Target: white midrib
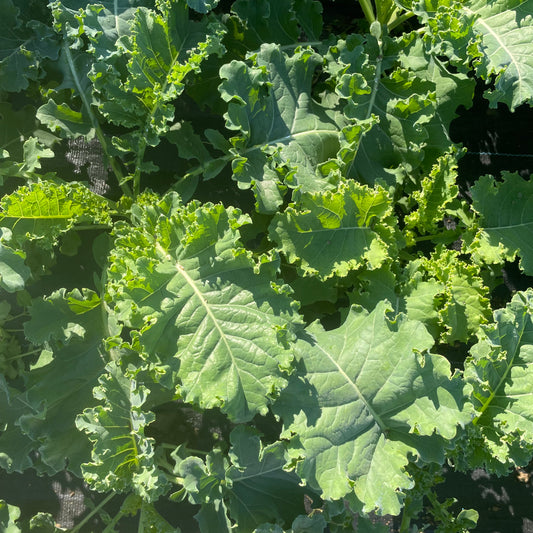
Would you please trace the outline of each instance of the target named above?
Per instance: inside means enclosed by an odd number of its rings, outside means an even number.
[[[522,85],[522,76],[519,64],[515,59],[511,51],[504,43],[500,38],[498,34],[488,25],[484,18],[480,17],[475,20],[475,21],[485,28],[487,32],[494,38],[499,45],[506,53],[509,57],[515,68],[518,76],[518,81],[520,88]],[[468,8],[464,7],[463,9],[469,14],[474,16],[477,14]]]
[[[351,386],[357,395],[363,403],[384,434],[387,430],[387,427],[381,418],[370,404],[366,399],[360,390],[357,385],[346,373],[342,368],[335,360],[330,353],[325,350],[320,346],[318,346],[319,348],[324,354],[333,364],[341,375]]]
[[[234,356],[226,335],[220,326],[219,322],[213,312],[207,301],[199,290],[194,281],[189,275],[185,269],[181,264],[177,263],[176,266],[179,272],[193,290],[196,296],[197,296],[206,312],[207,316],[210,318],[219,334],[221,339],[225,346],[228,354],[230,357],[233,365],[239,373]]]

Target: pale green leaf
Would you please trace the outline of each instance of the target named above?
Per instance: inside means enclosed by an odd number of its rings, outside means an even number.
[[[275,215],[269,230],[271,238],[278,246],[278,250],[284,253],[290,263],[297,263],[304,275],[318,275],[324,280],[334,275],[345,276],[352,270],[366,265],[369,269],[379,268],[390,255],[389,247],[393,246],[389,216],[391,212],[391,200],[385,191],[379,187],[374,189],[349,181],[340,185],[336,191],[312,194],[302,194],[298,202],[290,206],[281,214]]]
[[[467,13],[475,15],[474,30],[482,35],[482,48],[483,56],[474,63],[477,74],[486,79],[495,74],[494,88],[485,93],[494,108],[499,101],[507,104],[511,111],[523,103],[531,103],[533,99],[533,58],[530,52],[533,35],[533,2],[529,0],[498,0],[488,3],[482,0],[473,0],[463,7]]]
[[[420,322],[411,321],[400,315],[393,319],[387,317],[387,303],[381,302],[371,314],[359,308],[353,308],[342,326],[334,330],[326,331],[316,323],[309,328],[308,336],[299,340],[295,350],[299,371],[292,376],[291,381],[274,408],[284,421],[284,437],[295,435],[293,454],[297,462],[297,472],[312,487],[321,491],[324,499],[341,499],[353,490],[366,512],[376,509],[381,513],[399,514],[403,499],[402,491],[412,487],[413,481],[405,470],[410,458],[417,457],[423,461],[444,461],[444,443],[455,436],[457,427],[471,421],[471,415],[464,405],[463,385],[460,379],[450,377],[450,365],[444,357],[427,353],[434,341]]]
[[[502,181],[498,182],[491,176],[482,176],[471,189],[474,209],[480,214],[479,229],[469,248],[475,258],[490,263],[499,263],[505,261],[513,261],[516,256],[520,257],[520,266],[526,274],[533,275],[533,211],[530,207],[533,200],[533,182],[525,180],[516,173],[502,172]]]
[[[450,343],[457,341],[466,342],[477,332],[478,328],[490,318],[489,291],[481,279],[479,266],[462,261],[459,253],[453,250],[448,250],[439,245],[430,257],[412,261],[406,268],[408,279],[403,290],[406,295],[408,317],[423,321],[435,333],[435,325],[439,328],[443,339]]]
[[[59,236],[67,232],[79,224],[110,224],[110,211],[107,200],[90,191],[86,186],[80,183],[73,182],[66,184],[59,184],[43,181],[19,188],[11,194],[4,196],[0,201],[0,224],[12,230],[12,242],[20,245],[29,240],[37,240],[42,247],[49,248],[56,244]]]
[[[359,286],[357,291],[353,291],[349,296],[351,304],[355,304],[360,305],[368,311],[372,311],[380,302],[386,300],[390,303],[391,307],[395,313],[405,312],[405,302],[397,287],[397,280],[395,275],[387,264],[379,269],[364,271],[357,275],[357,279]]]
[[[110,260],[108,293],[116,301],[114,312],[119,321],[133,328],[134,347],[146,358],[163,366],[166,375],[161,377],[161,383],[171,388],[177,385],[186,401],[197,403],[204,408],[219,407],[235,421],[249,420],[257,413],[265,413],[270,400],[286,382],[282,371],[291,359],[286,344],[294,324],[299,321],[285,290],[275,285],[276,261],[263,256],[258,265],[239,243],[238,227],[248,221],[238,210],[217,205],[192,203],[169,214],[158,213],[159,206],[151,206],[140,220],[144,227],[119,226]]]
[[[405,218],[405,222],[408,228],[416,228],[420,234],[431,233],[437,233],[439,225],[442,225],[443,219],[446,212],[446,205],[450,203],[457,195],[459,189],[456,184],[457,170],[457,164],[456,157],[450,153],[439,158],[433,167],[429,175],[422,180],[421,189],[414,192],[412,198],[416,201],[418,205],[417,209],[408,214]]]

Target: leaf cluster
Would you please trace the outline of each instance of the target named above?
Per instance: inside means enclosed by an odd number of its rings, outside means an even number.
[[[516,173],[481,176],[467,192],[458,187],[458,163],[467,151],[450,140],[450,127],[459,107],[472,107],[476,82],[491,106],[525,107],[533,101],[533,6],[530,0],[400,0],[353,2],[353,25],[340,32],[323,23],[336,4],[314,0],[236,0],[232,2],[181,0],[52,1],[48,3],[1,0],[0,65],[0,466],[9,473],[33,470],[45,476],[67,469],[107,498],[70,531],[77,532],[96,515],[104,532],[118,531],[122,517],[138,514],[139,531],[180,532],[179,518],[161,514],[157,503],[164,499],[200,506],[195,518],[201,532],[277,533],[383,531],[384,525],[369,520],[375,513],[399,516],[401,533],[414,530],[417,515],[426,505],[443,531],[468,531],[477,520],[475,511],[455,512],[451,501],[439,502],[433,490],[445,462],[461,470],[483,467],[499,476],[528,463],[533,455],[533,286],[497,303],[493,293],[503,282],[502,268],[515,260],[524,275],[533,275],[532,182]],[[20,509],[0,500],[0,523],[4,531],[61,531],[47,513],[21,520]],[[119,514],[109,518],[104,507],[117,494],[124,498]],[[82,149],[86,160],[71,155]]]

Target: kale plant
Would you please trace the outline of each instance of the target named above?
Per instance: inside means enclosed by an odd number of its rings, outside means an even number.
[[[83,478],[94,491],[108,494],[96,514],[117,494],[124,498],[119,515],[106,518],[105,532],[117,531],[122,516],[138,513],[138,531],[177,532],[180,518],[161,516],[157,503],[164,498],[200,506],[195,518],[202,533],[386,531],[370,520],[371,513],[401,515],[401,532],[414,531],[411,523],[424,505],[432,509],[442,531],[467,531],[476,524],[475,511],[450,512],[451,502],[438,502],[433,489],[444,463],[464,471],[480,467],[501,476],[531,460],[533,452],[533,288],[517,292],[502,303],[493,297],[506,263],[517,260],[524,274],[533,276],[533,184],[515,172],[481,176],[469,190],[459,189],[456,166],[466,150],[450,140],[450,125],[460,106],[471,107],[477,82],[492,107],[530,105],[533,97],[533,2],[529,0],[361,0],[352,4],[351,23],[342,31],[327,16],[328,4],[313,0],[102,0],[97,4],[81,0],[1,0],[0,41],[0,231],[0,369],[0,465],[8,472],[35,471],[48,477],[65,469]],[[59,532],[48,514],[21,521],[17,507],[1,502],[0,523],[10,533],[29,527]],[[103,175],[96,180],[83,163],[68,163],[80,145],[101,160]],[[90,515],[69,531],[79,531]]]

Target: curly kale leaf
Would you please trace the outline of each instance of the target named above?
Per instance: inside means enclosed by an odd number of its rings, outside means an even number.
[[[515,295],[507,307],[494,311],[494,322],[482,327],[478,335],[478,343],[472,347],[470,356],[465,362],[464,378],[472,387],[472,402],[476,410],[476,417],[466,434],[469,444],[459,450],[463,456],[457,458],[460,464],[469,468],[480,466],[500,475],[507,473],[511,467],[527,465],[533,453],[533,392],[531,386],[533,375],[533,289]]]
[[[388,316],[387,302],[380,302],[371,314],[357,307],[352,308],[344,324],[335,330],[326,331],[315,322],[295,346],[298,369],[273,409],[284,421],[284,437],[294,436],[292,454],[297,464],[297,472],[311,487],[321,491],[324,499],[341,499],[353,491],[365,512],[377,509],[382,513],[399,514],[404,491],[412,487],[413,481],[405,470],[410,458],[415,457],[424,462],[442,462],[447,441],[455,436],[458,426],[468,423],[472,417],[465,400],[462,380],[456,375],[451,377],[449,362],[443,357],[428,353],[434,341],[420,322],[408,320],[401,314],[394,318]]]
[[[292,330],[299,320],[285,289],[275,284],[276,258],[260,257],[258,264],[239,242],[239,227],[248,221],[238,210],[210,204],[201,206],[194,202],[185,207],[174,206],[166,198],[156,207],[138,211],[139,227],[117,226],[115,247],[110,258],[108,293],[114,304],[114,313],[119,321],[133,330],[133,345],[144,359],[162,368],[161,383],[171,388],[177,386],[186,401],[199,404],[202,408],[219,407],[234,421],[247,421],[256,413],[265,413],[269,403],[286,382],[283,372],[291,358],[288,346]]]
[[[394,232],[391,223],[391,202],[386,192],[380,188],[373,189],[351,181],[342,184],[334,191],[312,194],[303,194],[297,203],[291,205],[283,213],[274,216],[270,229],[271,238],[278,244],[278,250],[284,253],[290,263],[297,263],[305,275],[316,275],[325,280],[333,275],[345,276],[352,270],[364,265],[371,269],[378,268],[390,255],[390,248],[394,249]]]

